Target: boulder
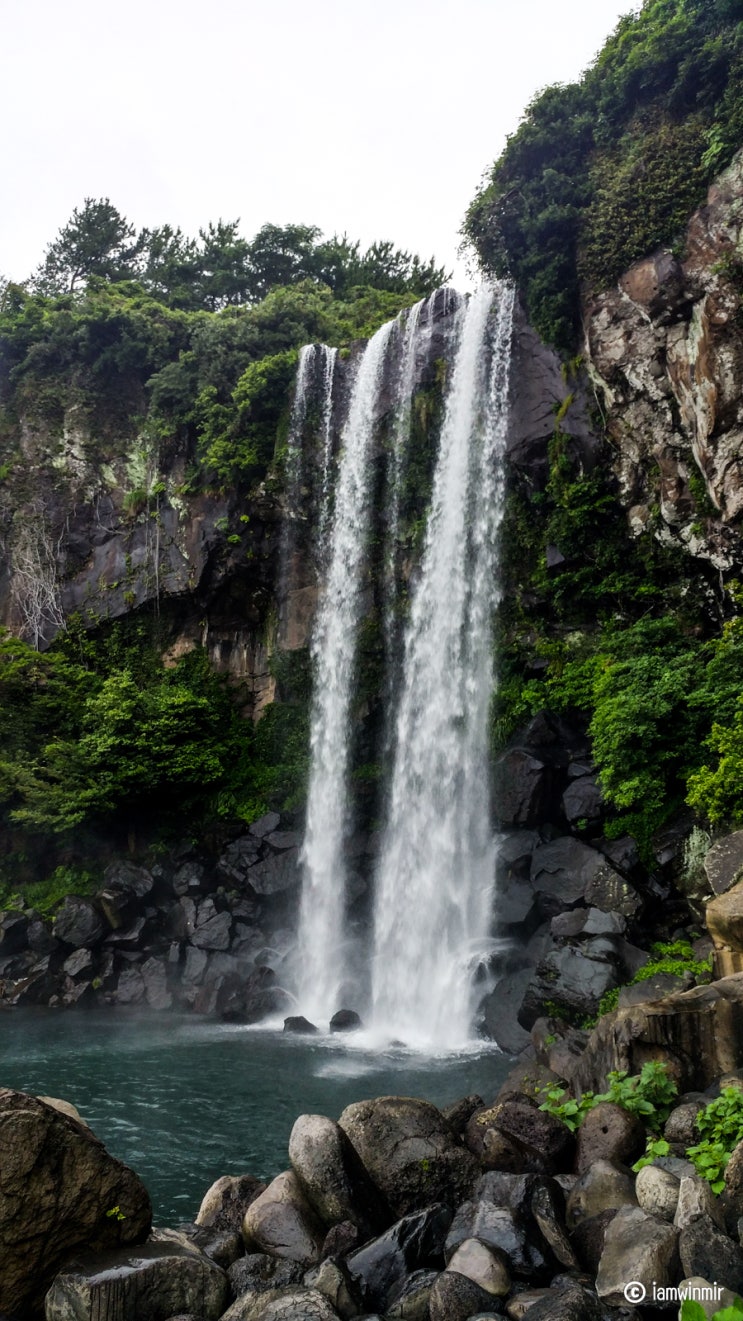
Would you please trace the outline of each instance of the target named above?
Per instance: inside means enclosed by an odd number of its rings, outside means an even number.
[[[457,1101],[448,1106],[443,1108],[441,1112],[452,1132],[457,1138],[461,1138],[468,1123],[474,1112],[484,1106],[483,1098],[477,1094],[472,1094]]]
[[[649,1214],[670,1222],[674,1222],[679,1200],[680,1180],[669,1171],[651,1164],[639,1169],[635,1183],[635,1193],[640,1207]]]
[[[511,1289],[511,1282],[506,1260],[502,1254],[491,1249],[477,1239],[465,1239],[458,1247],[448,1262],[446,1270],[463,1275],[472,1280],[488,1293],[501,1298],[507,1297]]]
[[[84,1317],[115,1317],[117,1321],[158,1321],[179,1312],[196,1314],[203,1321],[216,1321],[223,1313],[228,1297],[228,1281],[225,1272],[195,1247],[172,1243],[155,1242],[143,1245],[134,1252],[122,1249],[101,1255],[87,1255],[65,1266],[63,1272],[57,1275],[46,1298],[46,1321],[77,1321]]]
[[[491,1315],[502,1313],[503,1307],[501,1300],[481,1287],[469,1277],[447,1270],[438,1277],[431,1290],[429,1301],[429,1313],[430,1321],[468,1321],[475,1313],[487,1310]]]
[[[300,1185],[292,1170],[278,1175],[259,1196],[249,1205],[243,1221],[243,1235],[246,1246],[249,1250],[264,1252],[309,1266],[319,1261],[324,1235],[321,1225],[305,1198]]]
[[[262,1253],[248,1253],[237,1260],[229,1267],[228,1274],[231,1288],[237,1297],[247,1294],[255,1294],[302,1283],[305,1272],[304,1268],[300,1263],[279,1258]]]
[[[241,1231],[247,1209],[266,1189],[266,1184],[250,1175],[223,1176],[212,1184],[204,1196],[195,1220],[197,1225],[212,1229]]]
[[[439,1275],[439,1271],[422,1269],[414,1272],[402,1280],[391,1292],[388,1301],[386,1315],[389,1321],[429,1321],[429,1307],[431,1290]]]
[[[223,1313],[222,1321],[338,1321],[338,1314],[324,1295],[317,1290],[300,1286],[290,1286],[285,1288],[274,1289],[255,1295],[245,1294]]]
[[[596,1015],[603,994],[619,984],[619,975],[615,962],[606,959],[590,957],[584,949],[565,946],[553,950],[540,962],[527,988],[518,1017],[519,1023],[526,1029],[530,1029],[539,1017],[549,1013],[554,1004],[572,1017],[583,1018]]]
[[[251,1023],[259,1022],[270,1015],[285,1012],[292,1004],[291,996],[279,986],[275,971],[268,966],[258,966],[246,978],[238,974],[227,975],[217,990],[215,1001],[215,1010],[224,1020]]]
[[[299,884],[301,877],[298,861],[299,851],[295,847],[280,853],[275,853],[252,865],[248,872],[248,881],[255,893],[262,896],[270,896],[290,890]]]
[[[572,1230],[583,1220],[599,1215],[603,1211],[629,1206],[634,1207],[637,1203],[633,1178],[624,1170],[603,1159],[599,1159],[578,1179],[567,1199],[566,1210],[567,1227]]]
[[[563,836],[535,850],[531,865],[531,881],[539,897],[544,917],[551,918],[582,903],[610,912],[619,912],[629,917],[636,911],[640,901],[630,886],[631,894],[624,894],[627,884],[603,854],[571,836]]]
[[[105,931],[105,925],[100,913],[93,903],[86,899],[68,894],[56,915],[53,926],[53,933],[56,938],[73,947],[93,946],[101,940]]]
[[[438,1201],[454,1206],[467,1196],[480,1173],[474,1155],[457,1144],[440,1111],[426,1101],[397,1097],[382,1097],[353,1104],[344,1110],[339,1121],[374,1183],[396,1214],[401,1215]]]
[[[580,1221],[570,1232],[570,1242],[581,1266],[593,1276],[597,1274],[604,1246],[607,1229],[617,1212],[617,1208],[611,1208]]]
[[[529,1045],[529,1035],[518,1020],[519,1011],[533,974],[529,967],[518,972],[510,974],[499,981],[491,993],[481,1002],[480,1011],[482,1019],[480,1029],[483,1035],[492,1040],[507,1054],[517,1055]]]
[[[697,1100],[688,1100],[677,1106],[671,1111],[664,1126],[663,1134],[668,1143],[675,1143],[687,1147],[695,1144],[698,1140],[700,1135],[696,1125],[696,1118],[707,1102],[701,1099]]]
[[[571,781],[562,796],[563,811],[567,820],[572,824],[582,820],[592,824],[600,819],[604,799],[595,775],[585,775]]]
[[[710,891],[717,896],[721,895],[731,889],[743,876],[743,830],[735,832],[715,841],[707,851],[703,865]]]
[[[548,1278],[554,1268],[551,1254],[537,1227],[525,1216],[510,1207],[496,1204],[484,1195],[477,1200],[465,1202],[458,1208],[446,1239],[445,1252],[447,1261],[451,1259],[462,1243],[469,1239],[476,1239],[492,1250],[502,1255],[512,1276],[517,1279],[531,1281]]]
[[[606,912],[594,907],[570,909],[553,917],[550,924],[550,930],[554,939],[559,941],[574,940],[595,936],[626,935],[627,919],[618,913]]]
[[[567,1126],[554,1116],[540,1110],[535,1102],[527,1097],[506,1096],[491,1107],[475,1113],[467,1125],[464,1141],[488,1168],[498,1168],[496,1161],[497,1143],[487,1141],[493,1132],[505,1135],[511,1148],[520,1154],[519,1172],[543,1173],[550,1174],[571,1165],[575,1139]]]
[[[557,1183],[550,1179],[538,1179],[535,1183],[531,1196],[531,1213],[545,1241],[560,1264],[568,1269],[575,1269],[578,1265],[575,1254],[567,1235],[565,1225],[565,1201],[562,1191]]]
[[[253,822],[249,827],[249,834],[260,841],[277,829],[280,824],[280,817],[278,813],[270,812]]]
[[[145,1240],[150,1227],[152,1211],[148,1192],[136,1174],[112,1156],[86,1126],[60,1110],[23,1093],[1,1089],[0,1102],[0,1310],[10,1313],[35,1313],[60,1266],[75,1252],[84,1248],[100,1251]],[[107,1213],[118,1207],[122,1218]]]
[[[586,1172],[599,1159],[618,1164],[631,1165],[645,1151],[646,1131],[641,1119],[620,1106],[610,1102],[601,1102],[586,1113],[576,1135],[577,1142],[576,1169],[579,1174]]]
[[[326,1259],[305,1273],[303,1282],[305,1286],[316,1290],[326,1297],[342,1321],[349,1321],[358,1315],[360,1308],[359,1300],[351,1283],[344,1263]]]
[[[360,1016],[355,1011],[347,1009],[341,1009],[334,1014],[329,1023],[329,1031],[332,1033],[342,1033],[361,1029],[363,1025]]]
[[[731,1239],[707,1215],[700,1215],[679,1232],[679,1252],[684,1274],[688,1276],[702,1276],[739,1294],[743,1293],[743,1248]]]
[[[0,957],[12,956],[27,948],[29,943],[29,929],[30,925],[28,917],[23,914],[13,911],[2,911],[0,915]]]
[[[143,963],[141,970],[145,991],[145,998],[150,1007],[157,1010],[165,1010],[171,1008],[173,1003],[173,997],[168,987],[168,964],[162,959],[151,957]]]
[[[341,1127],[331,1119],[318,1115],[302,1115],[295,1121],[289,1141],[289,1159],[307,1200],[326,1228],[345,1221],[354,1224],[365,1238],[378,1234],[392,1219],[389,1209],[369,1177],[348,1137]]]
[[[625,1207],[618,1210],[607,1229],[596,1281],[596,1289],[599,1297],[611,1306],[621,1307],[626,1301],[625,1288],[629,1282],[639,1282],[651,1295],[654,1286],[661,1288],[674,1287],[678,1277],[678,1231],[666,1221],[647,1214],[639,1207]]]
[[[440,1204],[434,1204],[424,1210],[404,1217],[382,1235],[349,1254],[346,1263],[352,1284],[359,1293],[367,1310],[386,1310],[387,1301],[401,1281],[413,1272],[428,1267],[441,1269],[444,1264],[444,1245],[451,1222],[451,1210]]]
[[[318,1033],[317,1026],[301,1015],[285,1017],[283,1028],[283,1032],[296,1035],[313,1035]]]
[[[552,771],[545,763],[524,748],[512,748],[503,753],[495,763],[493,774],[493,797],[495,814],[500,826],[534,826],[544,820],[548,807],[552,789]]]
[[[674,1219],[675,1226],[681,1231],[698,1219],[707,1217],[721,1229],[725,1229],[724,1207],[722,1200],[713,1193],[710,1183],[697,1175],[681,1177],[679,1184],[679,1194]]]
[[[594,1292],[580,1281],[564,1277],[558,1277],[549,1290],[542,1294],[524,1315],[527,1321],[606,1321],[606,1314]]]

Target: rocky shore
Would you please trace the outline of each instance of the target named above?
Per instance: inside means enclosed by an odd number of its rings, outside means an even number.
[[[420,1099],[385,1097],[351,1104],[337,1122],[320,1115],[300,1115],[289,1140],[287,1168],[266,1185],[248,1174],[221,1177],[205,1194],[193,1224],[152,1230],[150,1198],[137,1175],[108,1154],[71,1105],[7,1090],[0,1093],[0,1308],[5,1319],[140,1321],[372,1321],[473,1321],[503,1314],[514,1321],[625,1321],[678,1315],[677,1289],[709,1290],[708,1317],[743,1291],[743,1142],[735,1146],[718,1195],[685,1155],[695,1136],[695,1118],[715,1097],[743,1087],[742,1073],[716,1079],[705,1091],[675,1094],[663,1125],[665,1155],[656,1155],[635,1175],[631,1167],[645,1151],[648,1134],[643,1117],[617,1102],[599,1101],[576,1130],[539,1104],[558,1078],[534,1061],[515,1068],[495,1098],[467,1097],[442,1111]],[[639,1309],[624,1290],[633,1283],[647,1292]],[[743,997],[743,974],[729,979]]]

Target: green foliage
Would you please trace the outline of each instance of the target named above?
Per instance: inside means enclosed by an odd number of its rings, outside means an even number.
[[[670,1142],[662,1138],[653,1138],[651,1135],[648,1139],[645,1153],[633,1164],[632,1168],[635,1173],[646,1166],[654,1163],[657,1158],[662,1158],[671,1154]]]
[[[715,1194],[721,1192],[725,1186],[724,1171],[734,1149],[743,1139],[743,1093],[737,1087],[728,1087],[723,1089],[719,1097],[711,1102],[696,1117],[695,1124],[700,1134],[700,1142],[687,1149],[687,1156],[693,1163],[698,1174],[709,1181]]]
[[[631,986],[640,984],[661,974],[682,977],[689,972],[696,979],[707,979],[712,971],[712,958],[701,960],[696,959],[691,945],[687,942],[678,941],[670,943],[654,943],[651,947],[651,953],[655,956],[635,974],[626,985]],[[620,993],[623,987],[615,987],[606,992],[601,998],[596,1019],[617,1009]],[[595,1026],[595,1020],[585,1026]]]
[[[639,1075],[630,1076],[624,1071],[613,1071],[608,1074],[609,1086],[607,1092],[600,1094],[585,1091],[579,1101],[557,1085],[541,1090],[546,1098],[539,1108],[559,1118],[573,1131],[579,1127],[586,1113],[601,1102],[611,1102],[641,1117],[648,1127],[655,1130],[661,1127],[670,1112],[677,1094],[676,1082],[668,1075],[667,1065],[663,1061],[651,1060],[644,1065]]]
[[[24,886],[22,894],[9,883],[0,884],[0,909],[11,909],[32,908],[45,916],[52,915],[68,895],[84,896],[92,895],[97,887],[97,883],[93,875],[85,869],[69,865],[59,865],[47,878]]]
[[[731,1306],[719,1309],[709,1318],[708,1313],[698,1300],[690,1298],[685,1298],[682,1303],[680,1314],[680,1321],[743,1321],[743,1300],[737,1298]]]
[[[469,209],[463,230],[486,270],[513,276],[525,297],[530,318],[545,339],[569,351],[578,334],[580,280],[586,278],[600,287],[611,282],[623,268],[655,247],[674,241],[713,175],[727,165],[743,139],[743,25],[738,0],[646,0],[639,12],[623,17],[580,83],[548,87],[537,95]]]
[[[705,744],[715,755],[717,759],[715,765],[704,765],[689,777],[687,801],[699,815],[714,825],[725,822],[738,827],[743,820],[743,697],[737,701],[732,725],[727,727],[715,722]]]

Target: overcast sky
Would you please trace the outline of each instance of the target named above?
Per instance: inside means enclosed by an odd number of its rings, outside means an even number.
[[[499,153],[534,92],[549,83],[574,80],[633,0],[377,0],[260,0],[130,0],[124,5],[98,0],[4,0],[0,56],[0,104],[3,125],[0,273],[21,280],[36,266],[47,244],[85,197],[108,197],[137,227],[170,223],[193,235],[210,220],[239,218],[246,238],[267,221],[310,223],[369,242],[381,237],[455,267],[459,225],[484,170]]]

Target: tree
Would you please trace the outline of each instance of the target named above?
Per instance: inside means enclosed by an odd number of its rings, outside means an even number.
[[[197,258],[200,269],[198,281],[200,296],[199,305],[215,312],[226,306],[240,304],[250,300],[252,296],[249,271],[249,245],[238,233],[239,220],[224,223],[220,218],[216,225],[210,222],[207,229],[199,231],[200,245],[198,249]]]
[[[251,298],[256,301],[263,299],[273,288],[293,284],[305,279],[318,277],[318,264],[316,246],[322,232],[317,227],[297,224],[285,226],[266,224],[256,234],[248,247]]]
[[[123,217],[107,198],[97,200],[86,197],[82,209],[76,208],[69,222],[60,231],[56,239],[47,249],[46,255],[32,280],[34,289],[42,294],[56,295],[74,292],[77,285],[86,283],[92,276],[116,281],[132,278],[138,273],[138,261],[146,241],[146,230],[137,238],[134,227]]]
[[[186,237],[179,227],[175,229],[167,224],[151,231],[144,231],[146,242],[140,279],[145,288],[156,298],[172,307],[185,310],[197,310],[201,304],[201,292],[198,287],[202,269],[202,264],[196,241]]]

